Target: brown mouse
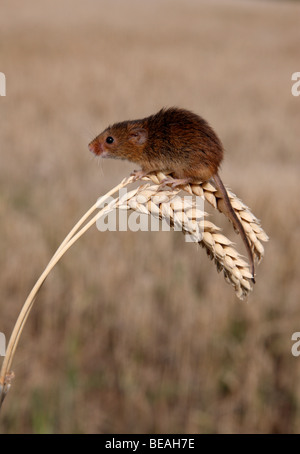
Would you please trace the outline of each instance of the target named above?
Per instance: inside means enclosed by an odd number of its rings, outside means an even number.
[[[106,158],[125,159],[140,165],[142,169],[134,172],[137,179],[142,177],[154,171],[171,172],[176,180],[171,180],[173,187],[190,183],[203,182],[213,178],[216,186],[223,196],[227,210],[226,214],[240,234],[246,247],[251,265],[253,283],[255,274],[253,255],[249,242],[242,225],[231,205],[227,192],[218,173],[219,167],[223,158],[224,151],[222,143],[210,125],[201,117],[187,110],[178,108],[160,109],[157,114],[138,120],[120,122],[108,127],[89,144],[89,149],[95,154]]]

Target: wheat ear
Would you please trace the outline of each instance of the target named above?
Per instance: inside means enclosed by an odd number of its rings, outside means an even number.
[[[206,251],[209,257],[214,260],[218,271],[222,270],[227,281],[233,285],[237,296],[241,299],[245,299],[248,294],[252,289],[251,280],[252,275],[249,270],[249,265],[242,258],[228,238],[220,233],[220,229],[211,222],[205,219],[207,215],[205,212],[199,213],[194,200],[190,206],[183,198],[178,196],[179,189],[170,191],[164,190],[158,185],[146,185],[139,187],[135,194],[134,198],[131,193],[125,195],[118,203],[118,209],[132,209],[141,213],[158,217],[166,221],[170,226],[175,227],[186,235],[188,234],[194,242],[199,243]]]
[[[248,293],[252,288],[250,282],[251,275],[248,265],[234,248],[232,242],[220,233],[220,229],[212,223],[205,219],[207,213],[199,212],[194,200],[189,206],[178,194],[180,189],[163,189],[160,184],[166,175],[158,173],[143,178],[155,184],[142,185],[119,198],[117,197],[112,200],[104,208],[100,207],[110,196],[134,181],[132,177],[127,178],[101,198],[92,206],[72,229],[55,253],[31,291],[24,304],[12,332],[0,373],[0,408],[11,385],[14,374],[10,369],[21,334],[35,300],[37,294],[43,283],[53,268],[72,245],[99,219],[114,209],[131,209],[149,215],[153,215],[168,222],[171,227],[181,229],[185,235],[189,235],[206,250],[209,256],[215,261],[218,271],[223,270],[226,279],[234,286],[237,296],[242,299],[246,297]],[[239,211],[244,223],[248,223],[252,228],[245,229],[247,235],[251,235],[252,243],[256,249],[258,258],[263,257],[263,247],[257,246],[259,240],[266,241],[267,237],[261,228],[255,227],[258,223],[256,219],[240,201],[231,194],[233,208],[242,207]],[[187,185],[182,188],[190,194],[203,196],[212,203],[214,196],[217,208],[221,209],[221,203],[217,203],[217,195],[207,183],[196,185]],[[97,209],[101,210],[88,221],[88,219]]]

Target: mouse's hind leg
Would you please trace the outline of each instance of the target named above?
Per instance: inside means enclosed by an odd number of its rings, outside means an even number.
[[[168,185],[173,189],[179,186],[183,186],[187,184],[192,183],[192,179],[190,177],[182,178],[176,178],[168,177],[164,179],[163,179],[160,185],[162,188]]]
[[[142,170],[134,170],[130,175],[130,176],[134,176],[134,181],[141,179],[146,176],[150,173],[151,173],[151,171],[147,171],[140,169]]]
[[[167,176],[162,182],[162,186],[170,185],[173,189],[179,186],[183,186],[189,184],[196,184],[200,182],[206,181],[212,176],[211,169],[201,166],[193,165],[192,162],[190,167],[186,167],[180,168],[182,167],[177,166],[177,168],[173,169],[173,179],[171,176]]]

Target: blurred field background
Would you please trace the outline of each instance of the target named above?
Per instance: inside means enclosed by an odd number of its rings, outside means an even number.
[[[181,233],[99,232],[94,227],[65,256],[43,286],[20,341],[13,367],[16,377],[0,417],[0,433],[296,433],[300,427],[300,358],[291,356],[292,333],[300,330],[300,280],[299,151],[300,99],[291,96],[291,74],[300,70],[299,2],[243,1],[144,1],[54,0],[50,2],[2,0],[0,19],[0,69],[7,78],[7,96],[0,98],[0,211],[1,215],[0,232],[0,329],[8,339],[20,309],[31,287],[68,231],[95,200],[136,168],[127,162],[103,161],[100,166],[87,150],[87,143],[109,123],[147,116],[163,107],[176,105],[191,109],[207,118],[223,140],[227,153],[221,172],[224,182],[256,213],[270,237],[264,260],[257,270],[257,284],[247,303],[237,300],[233,290],[216,271],[203,250],[185,242]],[[234,241],[239,240],[227,220],[213,212],[212,219]]]

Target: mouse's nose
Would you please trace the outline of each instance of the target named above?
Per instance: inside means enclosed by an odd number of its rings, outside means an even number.
[[[93,140],[88,146],[89,150],[96,155],[100,155],[104,152],[103,145],[97,140]]]

